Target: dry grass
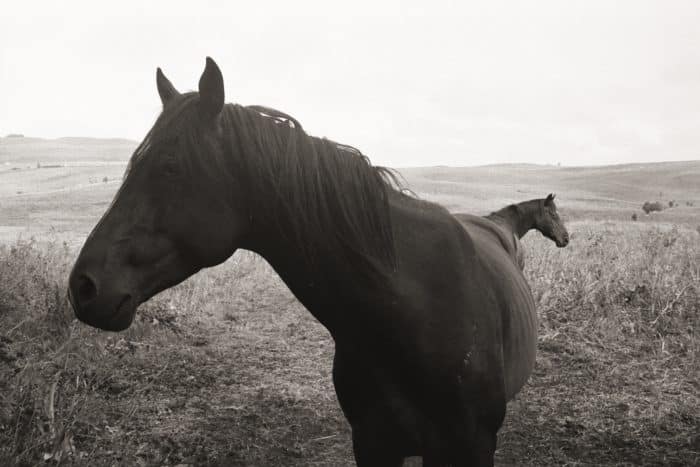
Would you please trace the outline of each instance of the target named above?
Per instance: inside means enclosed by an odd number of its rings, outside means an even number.
[[[628,224],[582,222],[571,225],[572,243],[566,250],[554,250],[538,237],[527,238],[530,255],[526,271],[541,312],[538,365],[529,385],[510,408],[508,422],[501,435],[503,459],[516,464],[663,465],[696,465],[700,460],[700,438],[697,429],[700,424],[700,360],[700,236],[690,228]]]
[[[299,304],[265,262],[250,253],[238,254],[220,267],[203,272],[143,305],[133,326],[122,334],[102,333],[75,322],[65,300],[65,279],[82,240],[105,210],[119,183],[101,183],[102,177],[117,178],[123,169],[119,165],[95,164],[72,170],[34,168],[36,151],[22,173],[0,166],[0,181],[5,180],[0,207],[0,465],[72,464],[81,465],[352,465],[349,431],[338,407],[331,382],[332,338]],[[496,456],[502,465],[700,465],[699,334],[700,330],[700,193],[695,183],[698,162],[582,169],[535,167],[508,167],[465,169],[413,169],[404,171],[411,187],[428,198],[445,203],[453,209],[483,213],[507,203],[558,192],[559,208],[568,219],[587,219],[570,223],[572,243],[561,251],[534,233],[526,238],[527,274],[540,309],[539,361],[529,383],[510,407]],[[641,215],[641,204],[646,199],[677,199],[682,206],[649,216]],[[640,213],[640,222],[628,221],[633,211]],[[35,234],[40,241],[16,241]]]
[[[249,253],[239,254],[222,267],[200,275],[150,301],[139,311],[139,318],[127,332],[118,335],[91,330],[73,320],[64,297],[64,281],[75,252],[54,243],[39,246],[32,242],[19,242],[11,247],[0,247],[2,291],[0,297],[0,415],[0,465],[32,465],[43,460],[91,465],[146,465],[185,462],[200,464],[270,465],[288,457],[288,463],[338,443],[347,448],[347,432],[335,401],[329,375],[331,340],[327,333],[304,311],[263,261]],[[322,453],[320,462],[346,463],[350,451]],[[302,339],[301,347],[293,344],[296,338]]]
[[[333,340],[296,301],[270,268],[259,258],[247,252],[164,293],[143,306],[133,327],[122,335],[91,330],[73,320],[64,298],[66,272],[76,252],[65,244],[19,242],[0,251],[0,465],[32,465],[43,462],[86,465],[202,464],[207,465],[348,465],[352,463],[348,429],[337,406],[330,379]],[[535,235],[527,236],[527,273],[541,314],[538,364],[529,384],[510,407],[498,450],[499,463],[523,465],[691,465],[700,462],[699,340],[700,320],[700,234],[691,228],[635,223],[572,223],[572,244],[562,251]]]

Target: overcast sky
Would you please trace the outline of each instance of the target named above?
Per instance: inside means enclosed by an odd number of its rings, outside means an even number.
[[[99,2],[91,1],[36,2],[24,0],[4,3],[0,17],[0,135],[15,133],[44,137],[76,136],[119,137],[141,140],[161,108],[155,85],[155,69],[159,65],[179,90],[195,90],[207,55],[212,56],[223,71],[228,102],[268,105],[294,115],[309,133],[357,146],[376,163],[393,166],[441,165],[472,165],[503,162],[560,163],[567,165],[694,159],[700,159],[700,1],[605,1],[413,2],[350,1],[334,7],[330,1],[242,2]]]

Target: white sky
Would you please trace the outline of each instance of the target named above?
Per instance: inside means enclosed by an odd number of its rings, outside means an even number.
[[[700,1],[522,1],[389,2],[352,0],[336,7],[331,1],[241,2],[206,2],[84,1],[39,2],[24,0],[3,3],[0,15],[0,135],[15,133],[44,137],[75,136],[122,137],[141,140],[161,108],[155,85],[155,69],[159,65],[179,90],[195,89],[207,55],[213,56],[223,71],[228,102],[271,106],[295,116],[309,133],[357,146],[376,163],[393,166],[468,165],[504,162],[583,164],[700,159]]]

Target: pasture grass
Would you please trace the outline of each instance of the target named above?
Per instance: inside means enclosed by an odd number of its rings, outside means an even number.
[[[572,244],[565,250],[554,250],[546,239],[536,236],[526,237],[527,257],[526,273],[538,306],[540,323],[537,368],[526,389],[511,406],[505,429],[501,433],[501,458],[515,464],[525,463],[536,465],[570,464],[695,465],[700,461],[700,400],[698,396],[700,367],[700,236],[692,229],[677,226],[603,222],[577,222],[569,225]]]
[[[0,247],[0,465],[72,464],[81,465],[352,465],[350,433],[338,406],[331,383],[332,339],[295,299],[263,259],[243,251],[219,267],[208,270],[144,303],[132,328],[119,334],[96,331],[75,321],[65,298],[66,277],[77,252],[73,246],[54,241],[38,243],[28,240]],[[538,361],[529,383],[511,404],[499,439],[498,463],[508,465],[697,465],[700,461],[700,382],[700,339],[700,233],[690,227],[646,223],[585,221],[570,224],[571,245],[561,250],[535,233],[525,237],[526,271],[538,306],[540,323]]]

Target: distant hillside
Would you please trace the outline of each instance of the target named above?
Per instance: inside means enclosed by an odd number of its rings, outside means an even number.
[[[454,211],[487,212],[513,202],[542,197],[550,192],[557,193],[561,206],[574,211],[626,211],[632,209],[639,209],[644,201],[660,201],[665,204],[673,200],[683,209],[688,201],[700,207],[700,161],[686,161],[590,167],[563,167],[520,164],[497,165],[476,167],[432,167],[400,169],[409,186],[421,196],[441,203]]]
[[[53,139],[46,139],[30,137],[11,136],[0,138],[0,163],[32,164],[41,163],[57,163],[83,161],[127,161],[137,145],[136,142],[124,139],[107,139],[72,137]]]
[[[528,164],[506,164],[476,167],[449,167],[443,166],[400,169],[410,188],[422,197],[442,204],[452,211],[486,213],[514,202],[543,197],[550,192],[557,193],[561,210],[580,216],[601,219],[629,218],[634,211],[640,212],[644,201],[659,201],[665,206],[672,200],[679,207],[656,215],[672,220],[671,216],[690,219],[700,213],[700,161],[687,161],[590,167],[563,167]],[[123,174],[123,166],[137,146],[136,142],[124,139],[71,138],[43,139],[17,135],[0,138],[0,174],[5,185],[4,195],[69,189],[74,186],[89,184],[102,179],[114,180]],[[32,170],[39,164],[44,168],[57,165],[63,166],[66,161],[70,166],[82,165],[84,169],[49,169],[36,172]],[[119,167],[88,167],[88,165],[105,165],[118,163]],[[21,175],[13,170],[26,170]],[[94,164],[75,164],[79,162],[91,162]]]

